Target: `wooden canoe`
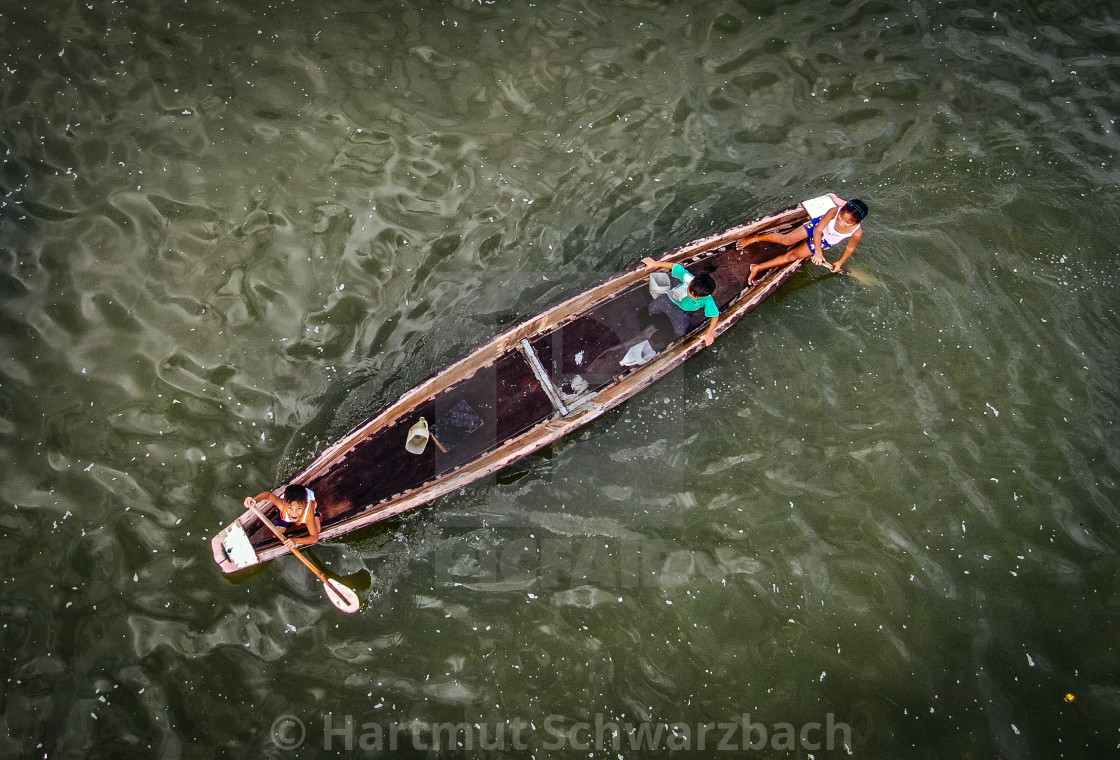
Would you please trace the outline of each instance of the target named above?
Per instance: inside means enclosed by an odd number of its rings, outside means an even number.
[[[619,363],[629,349],[652,335],[653,328],[639,317],[652,301],[645,266],[639,263],[503,332],[408,391],[318,455],[287,482],[304,484],[315,492],[321,515],[321,540],[334,538],[412,509],[499,470],[583,426],[655,382],[706,347],[701,336],[709,321],[697,312],[688,335],[664,345],[647,363],[629,368]],[[664,252],[659,261],[682,264],[694,272],[709,271],[718,284],[714,296],[721,311],[716,338],[764,300],[798,269],[803,259],[766,272],[753,287],[747,285],[748,264],[766,260],[783,251],[771,243],[757,243],[739,252],[733,243],[746,235],[791,228],[810,219],[808,209],[832,206],[826,198],[808,201]],[[227,574],[276,558],[288,551],[248,510],[212,539],[214,559]],[[419,456],[405,450],[407,432],[423,416],[441,447],[430,443]]]

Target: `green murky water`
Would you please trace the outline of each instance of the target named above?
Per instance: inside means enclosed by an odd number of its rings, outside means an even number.
[[[1109,3],[806,2],[64,2],[0,4],[0,346],[0,757],[335,757],[350,749],[371,756],[659,756],[676,747],[709,756],[1104,757],[1120,747],[1120,658],[1116,652],[1118,512],[1116,243],[1120,20]],[[828,190],[868,198],[872,212],[850,279],[807,270],[687,368],[545,453],[420,511],[312,553],[362,591],[364,611],[348,619],[327,606],[318,584],[290,558],[231,582],[210,561],[209,537],[238,513],[241,497],[266,488],[406,388],[506,326],[643,257]]]

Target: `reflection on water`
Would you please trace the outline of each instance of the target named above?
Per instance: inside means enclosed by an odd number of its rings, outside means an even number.
[[[3,538],[3,756],[226,753],[247,758],[278,750],[269,726],[284,713],[305,720],[309,737],[296,756],[316,755],[325,715],[378,722],[531,722],[530,749],[584,720],[672,723],[845,721],[855,753],[887,757],[954,753],[962,739],[987,755],[1092,754],[1113,746],[1117,712],[1109,626],[1117,540],[1117,321],[1110,235],[1117,222],[1117,25],[1103,6],[850,3],[479,2],[162,4],[61,1],[0,11],[5,37],[0,84],[0,526]],[[241,497],[270,485],[379,406],[494,333],[641,257],[826,190],[869,198],[872,212],[851,279],[806,272],[689,366],[597,423],[513,469],[404,518],[312,552],[363,591],[367,607],[351,620],[335,615],[301,565],[285,561],[231,582],[210,563],[208,537],[236,514]]]

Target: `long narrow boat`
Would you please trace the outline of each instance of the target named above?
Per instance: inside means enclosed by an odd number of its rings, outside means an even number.
[[[708,320],[694,315],[691,330],[682,338],[658,344],[655,326],[642,319],[652,299],[648,270],[639,263],[507,330],[408,391],[318,455],[287,482],[305,485],[315,492],[321,515],[321,539],[331,539],[415,508],[507,466],[583,426],[655,382],[706,347],[702,335]],[[714,296],[721,312],[715,336],[722,334],[765,299],[799,268],[801,260],[767,271],[753,287],[747,284],[749,265],[778,255],[783,249],[769,243],[757,243],[738,251],[735,241],[752,234],[789,229],[833,206],[825,196],[747,222],[665,252],[659,261],[682,264],[693,272],[708,271],[718,283]],[[270,560],[289,552],[248,510],[212,539],[214,559],[227,574]],[[429,423],[432,442],[419,455],[406,450],[406,438],[422,416]],[[648,340],[655,355],[637,366],[622,364],[630,350]]]

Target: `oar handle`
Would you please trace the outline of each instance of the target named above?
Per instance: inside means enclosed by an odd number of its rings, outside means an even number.
[[[251,500],[247,499],[245,505],[257,518],[261,520],[291,552],[295,556],[324,583],[330,582],[326,575],[297,549],[291,539],[287,538],[267,517]]]

